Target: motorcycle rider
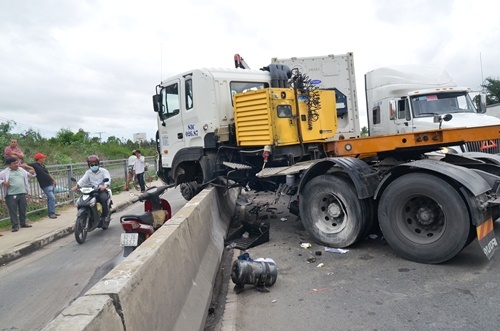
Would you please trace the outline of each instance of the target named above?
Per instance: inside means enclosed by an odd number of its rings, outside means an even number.
[[[86,185],[92,185],[96,186],[99,185],[99,191],[98,200],[102,207],[102,211],[101,218],[99,221],[98,227],[102,227],[103,221],[107,216],[109,212],[108,207],[107,201],[109,196],[107,189],[110,185],[111,181],[111,177],[109,171],[99,166],[100,162],[98,157],[95,155],[90,155],[87,159],[87,163],[89,168],[82,177],[77,183],[71,190],[75,191],[79,188]],[[107,182],[103,182],[106,177],[108,180]]]

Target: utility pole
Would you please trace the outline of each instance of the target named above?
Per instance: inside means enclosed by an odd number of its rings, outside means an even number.
[[[99,135],[99,142],[101,143],[102,142],[101,137],[102,139],[102,134],[106,133],[104,132],[94,132]]]

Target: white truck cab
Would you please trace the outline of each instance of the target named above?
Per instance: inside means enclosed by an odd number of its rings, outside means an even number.
[[[156,113],[158,111],[158,123],[157,142],[161,168],[175,171],[176,165],[186,160],[199,162],[204,153],[204,149],[215,149],[217,144],[230,142],[231,136],[231,125],[234,125],[234,113],[232,103],[232,95],[244,91],[269,87],[271,79],[270,72],[238,69],[214,69],[204,68],[182,73],[166,80],[157,86],[157,95],[153,99]],[[169,174],[169,182],[179,175]]]
[[[368,72],[365,76],[365,82],[369,129],[370,136],[404,133],[442,128],[475,127],[500,124],[500,119],[485,114],[485,105],[477,109],[470,96],[472,89],[464,87],[458,87],[450,75],[442,68],[434,66],[420,66],[401,66],[380,68]],[[476,148],[470,147],[471,150],[498,153],[498,145],[495,150],[493,146],[497,143],[492,142]]]

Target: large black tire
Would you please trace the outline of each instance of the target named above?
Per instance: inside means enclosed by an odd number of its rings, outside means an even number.
[[[75,223],[74,232],[75,237],[76,241],[80,244],[82,244],[85,242],[88,230],[88,214],[84,213],[82,215],[78,216],[78,217]]]
[[[465,246],[468,240],[471,228],[469,214],[464,200],[457,190],[444,180],[428,173],[410,173],[402,176],[393,181],[385,190],[380,198],[378,216],[381,230],[389,245],[395,250],[397,254],[409,260],[417,262],[435,264],[444,262],[456,256]]]
[[[333,175],[321,175],[310,180],[304,188],[300,196],[299,203],[300,216],[303,224],[306,229],[314,238],[318,242],[325,245],[338,248],[347,247],[356,242],[366,230],[366,215],[369,205],[358,199],[353,184],[347,180]]]
[[[380,234],[380,231],[376,221],[376,216],[377,214],[375,202],[372,198],[367,198],[362,200],[363,206],[364,207],[362,210],[363,214],[362,216],[364,220],[364,228],[360,238],[364,238],[369,235],[374,233],[376,234]]]
[[[180,191],[185,200],[189,201],[196,195],[201,191],[201,186],[196,182],[191,182],[187,183],[182,183],[180,186]]]

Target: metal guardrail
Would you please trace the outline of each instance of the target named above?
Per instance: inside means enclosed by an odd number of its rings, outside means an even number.
[[[75,185],[70,178],[80,179],[88,168],[87,163],[76,163],[74,164],[52,165],[46,166],[50,174],[56,179],[57,185],[55,189],[56,202],[56,206],[60,206],[66,204],[71,204],[75,202],[77,197],[75,193],[69,189]],[[127,177],[127,168],[128,162],[126,158],[121,160],[115,160],[101,161],[101,166],[109,171],[111,176],[111,190],[122,188]],[[27,195],[28,208],[27,209],[27,214],[31,214],[37,212],[48,209],[45,195],[43,191],[40,187],[36,178],[29,179],[29,192]],[[7,207],[3,198],[0,194],[0,221],[8,220],[9,218]],[[154,168],[154,173],[156,177],[157,165],[155,157],[145,157],[145,162],[149,164],[150,170]]]

